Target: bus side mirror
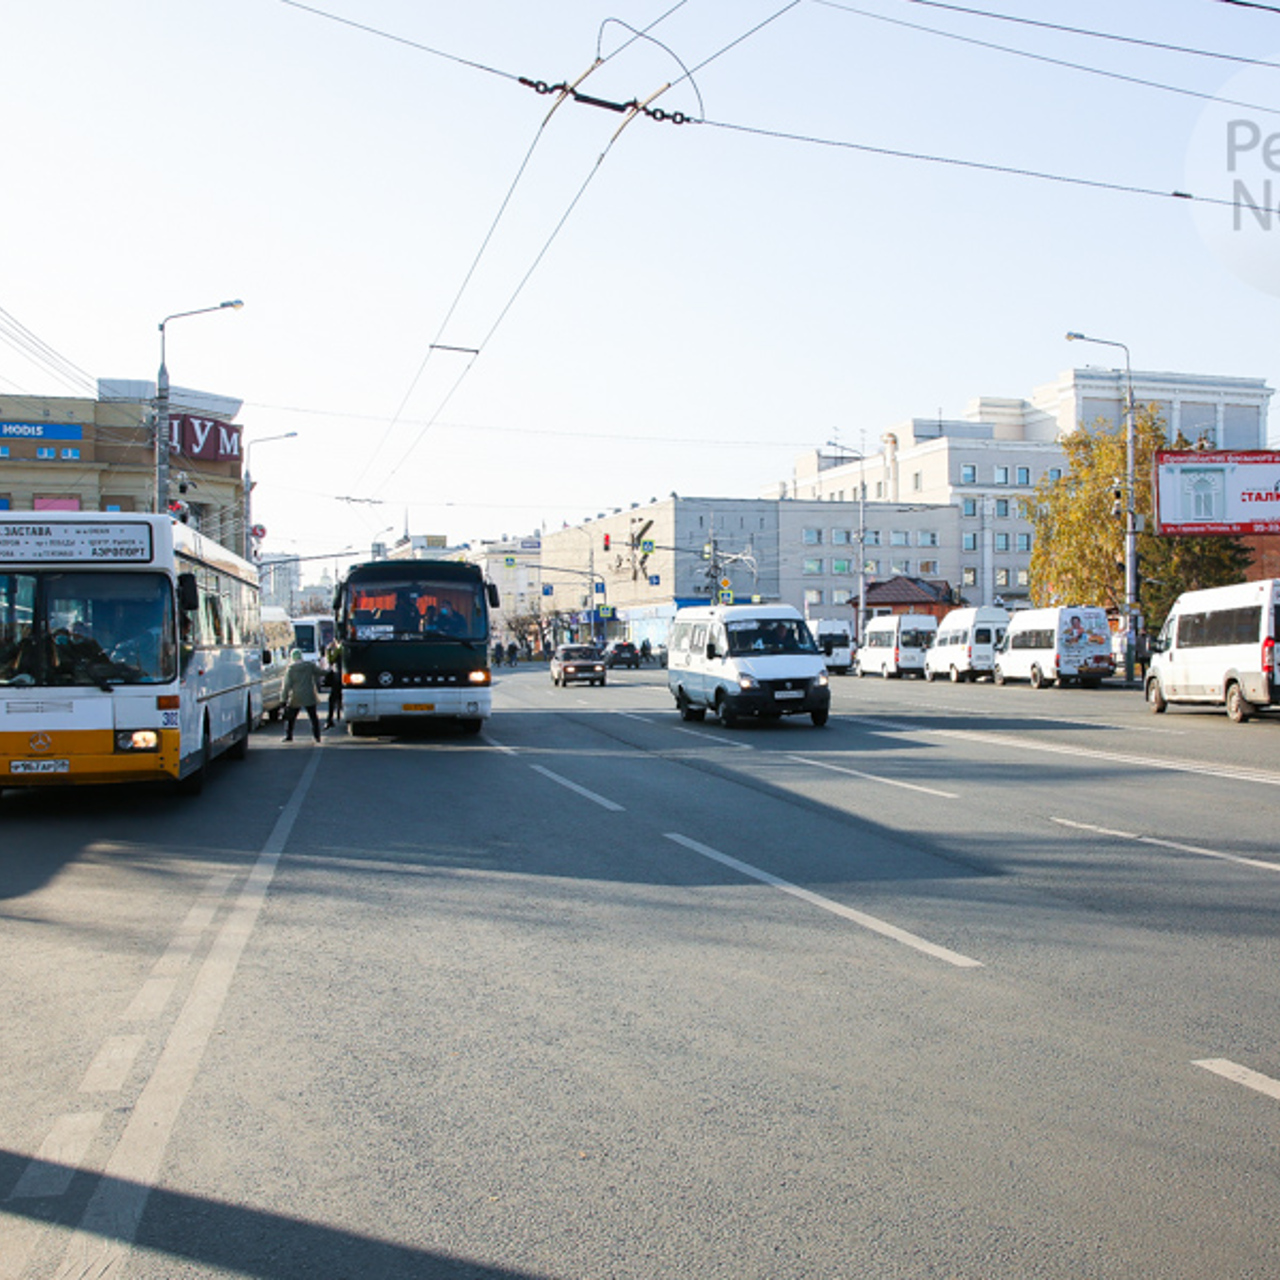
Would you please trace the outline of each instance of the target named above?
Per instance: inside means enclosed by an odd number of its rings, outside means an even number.
[[[832,656],[834,649],[834,641],[829,637],[823,641],[823,654],[828,657]]]
[[[178,601],[180,609],[186,612],[195,611],[199,605],[199,595],[195,575],[189,572],[185,572],[178,575]]]
[[[716,646],[714,642],[707,642],[705,649],[705,655],[708,660],[714,660],[717,656]]]
[[[485,584],[489,606],[496,609],[500,606],[499,591],[496,583],[490,582]]]

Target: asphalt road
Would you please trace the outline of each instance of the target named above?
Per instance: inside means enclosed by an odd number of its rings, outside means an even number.
[[[1149,713],[1138,693],[837,678],[830,724],[682,724],[658,671],[612,672],[608,687],[557,689],[538,667],[500,674],[484,735],[280,743],[278,728],[256,734],[247,762],[218,764],[202,796],[186,800],[145,790],[5,794],[0,800],[0,1277],[184,1277],[717,1278],[1273,1280],[1280,1272],[1280,848],[1280,717],[1232,726],[1220,712]]]

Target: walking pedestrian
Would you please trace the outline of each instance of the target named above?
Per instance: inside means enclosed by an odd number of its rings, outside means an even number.
[[[327,656],[328,668],[324,675],[324,682],[328,689],[327,722],[325,728],[332,729],[336,721],[342,717],[343,691],[340,648],[335,644],[329,650]]]
[[[292,741],[295,724],[300,711],[306,711],[311,724],[314,740],[320,743],[321,735],[317,711],[317,668],[315,663],[304,659],[300,649],[294,648],[290,653],[290,662],[284,677],[283,704],[283,716],[285,727],[284,742]]]

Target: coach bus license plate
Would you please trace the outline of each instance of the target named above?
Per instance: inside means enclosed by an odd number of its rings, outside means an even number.
[[[429,712],[435,710],[435,703],[414,703],[412,704],[404,704],[402,709],[406,712]]]
[[[47,760],[15,760],[10,763],[10,774],[23,774],[69,773],[69,759],[49,759]]]

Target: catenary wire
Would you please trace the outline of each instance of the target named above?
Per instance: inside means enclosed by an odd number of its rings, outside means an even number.
[[[947,31],[921,24],[870,12],[836,0],[817,0],[823,6],[888,24],[941,37],[949,40],[1063,68],[1160,91],[1204,101],[1212,101],[1271,114],[1280,114],[1280,108],[1226,98],[1216,94],[1186,88],[1037,53]]]

